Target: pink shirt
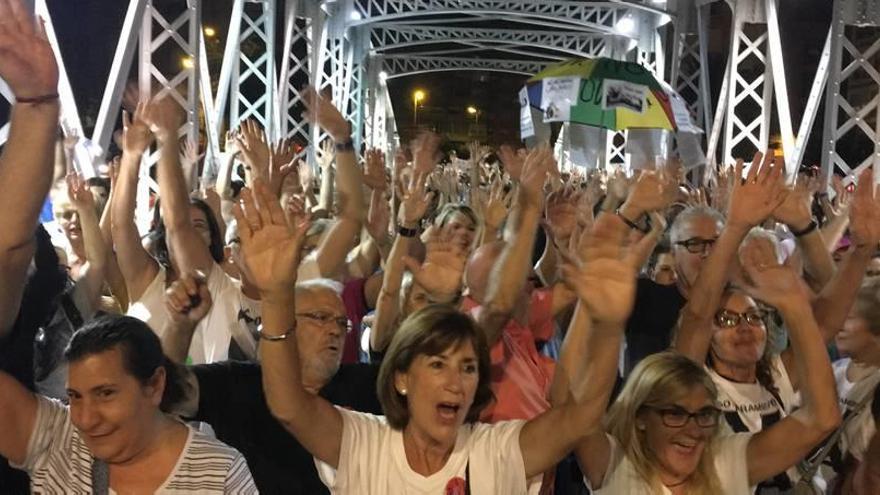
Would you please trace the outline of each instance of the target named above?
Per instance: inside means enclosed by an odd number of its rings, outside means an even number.
[[[511,318],[503,330],[501,337],[490,350],[491,366],[491,385],[496,401],[483,411],[480,420],[491,423],[501,421],[518,419],[529,420],[550,409],[549,394],[555,366],[555,361],[537,352],[536,341],[545,341],[551,339],[554,329],[552,313],[552,289],[537,289],[532,292],[528,315],[529,325],[524,327]],[[477,318],[482,307],[477,305],[473,300],[465,299],[461,308]]]

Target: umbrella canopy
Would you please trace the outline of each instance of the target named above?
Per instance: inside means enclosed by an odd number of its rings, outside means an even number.
[[[542,109],[544,122],[569,122],[613,130],[634,129],[663,129],[674,131],[695,129],[683,100],[666,83],[657,80],[649,70],[638,64],[606,58],[578,58],[551,65],[528,80],[526,88],[529,106]]]

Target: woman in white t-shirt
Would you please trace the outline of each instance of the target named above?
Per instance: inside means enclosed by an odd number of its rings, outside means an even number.
[[[179,105],[167,99],[140,104],[131,116],[125,115],[122,143],[123,151],[116,193],[110,206],[113,243],[131,303],[126,313],[144,321],[161,337],[168,320],[164,307],[164,292],[182,273],[198,270],[205,274],[214,304],[211,311],[197,329],[189,355],[194,363],[205,363],[227,359],[230,340],[236,335],[246,335],[246,332],[233,332],[233,325],[238,325],[237,314],[241,304],[240,290],[220,266],[224,258],[221,228],[213,211],[204,201],[189,197],[180,163],[177,126],[182,120]],[[162,196],[154,209],[153,227],[148,238],[151,242],[149,252],[142,244],[134,220],[135,198],[142,155],[155,137],[160,151],[157,173]],[[245,341],[239,347],[249,347]]]
[[[293,290],[305,223],[292,230],[287,227],[281,209],[259,182],[254,194],[244,194],[243,209],[235,210],[241,231],[243,256],[264,301],[260,351],[267,404],[275,417],[315,457],[321,477],[335,494],[524,494],[540,489],[540,475],[564,457],[601,420],[605,403],[591,394],[578,394],[578,399],[552,409],[533,420],[478,424],[479,413],[491,400],[489,354],[485,335],[470,317],[446,305],[431,305],[412,314],[395,334],[381,366],[377,389],[386,416],[377,416],[338,409],[316,394],[307,392],[300,378],[300,358],[295,339],[289,337],[296,329],[296,310]],[[635,269],[623,260],[623,231],[587,261],[589,267],[603,267],[601,256],[611,251],[613,270],[597,271],[581,281],[594,289],[581,292],[590,308],[602,308],[604,312],[591,312],[592,319],[600,323],[611,317],[614,328],[623,324],[631,308],[634,294]],[[569,333],[575,341],[582,337],[582,318]],[[625,299],[623,304],[614,304],[614,297]],[[601,231],[603,222],[597,220],[596,229]],[[610,216],[610,223],[621,221]],[[578,389],[589,388],[578,382]]]
[[[746,259],[744,265],[754,286],[749,289],[778,308],[790,325],[792,338],[804,359],[798,361],[798,370],[803,379],[804,404],[800,410],[757,433],[730,434],[719,427],[718,388],[702,366],[702,360],[669,352],[649,357],[638,365],[608,413],[605,431],[597,431],[578,447],[577,453],[589,484],[597,493],[644,494],[656,493],[669,494],[698,493],[748,494],[759,482],[777,475],[797,462],[838,424],[840,418],[835,399],[829,360],[810,309],[806,291],[794,290],[800,282],[794,271],[780,265],[773,255],[761,251]],[[599,348],[596,352],[617,357],[620,336],[592,335],[585,345]],[[612,383],[606,378],[615,374],[615,361],[609,358],[600,372],[598,383]],[[583,379],[597,384],[595,375]],[[610,394],[610,384],[607,390],[592,392]]]
[[[157,336],[139,319],[121,316],[104,316],[88,322],[74,334],[65,353],[69,366],[67,391],[70,405],[31,393],[10,376],[0,371],[0,455],[9,459],[12,466],[27,471],[30,476],[32,492],[38,494],[71,493],[98,493],[223,494],[227,493],[248,494],[257,492],[245,460],[240,453],[211,437],[205,436],[163,412],[181,398],[183,385],[173,366],[164,355]]]

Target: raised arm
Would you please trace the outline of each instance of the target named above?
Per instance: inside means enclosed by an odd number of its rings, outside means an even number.
[[[111,293],[124,313],[129,305],[128,291],[113,248],[112,225],[112,216],[113,204],[117,196],[117,188],[121,157],[118,156],[108,164],[110,184],[110,190],[107,201],[99,221],[99,226],[102,237],[108,249],[106,277]]]
[[[66,178],[69,197],[79,216],[86,257],[86,263],[79,278],[76,282],[77,290],[81,290],[91,308],[95,308],[101,295],[107,270],[108,250],[100,229],[94,199],[91,192],[82,177],[74,173],[69,173]]]
[[[516,302],[522,290],[531,267],[531,255],[535,237],[543,206],[543,187],[550,169],[555,167],[553,156],[547,148],[541,147],[530,152],[523,167],[518,194],[513,213],[505,229],[505,246],[491,272],[484,307],[479,316],[479,322],[485,333],[490,347],[499,340],[503,329],[513,313]]]
[[[0,75],[17,99],[11,108],[9,136],[0,158],[0,209],[3,213],[0,217],[0,280],[0,339],[6,336],[18,315],[27,269],[34,252],[34,235],[40,210],[47,196],[53,174],[54,147],[59,111],[57,87],[58,71],[54,56],[41,25],[37,25],[18,0],[2,0],[0,4],[0,16],[6,20],[0,29]]]
[[[673,346],[679,352],[698,363],[704,363],[711,341],[711,321],[720,304],[722,294],[729,275],[729,268],[743,239],[750,229],[765,219],[784,200],[783,163],[773,161],[773,152],[766,155],[756,154],[745,181],[735,181],[730,198],[727,221],[721,234],[701,268],[699,274],[689,292],[689,299],[682,311]],[[743,165],[741,159],[735,166],[736,177],[742,177]]]
[[[165,292],[165,307],[169,316],[161,340],[163,350],[169,359],[178,364],[185,364],[196,326],[210,311],[212,304],[212,299],[207,287],[207,279],[204,273],[198,272],[182,274]]]
[[[336,173],[335,182],[340,204],[337,219],[317,248],[316,253],[319,272],[324,276],[334,276],[341,268],[349,251],[355,246],[355,240],[360,231],[365,216],[363,194],[361,186],[363,176],[357,166],[357,159],[351,136],[351,125],[333,105],[330,101],[326,100],[310,89],[304,101],[308,109],[306,114],[310,122],[319,125],[326,130],[336,144]]]
[[[835,275],[822,291],[813,303],[813,310],[825,342],[829,343],[843,326],[864,277],[866,269],[877,249],[880,241],[880,196],[874,192],[873,170],[869,168],[861,174],[850,212],[850,236],[853,247],[844,259]]]
[[[773,306],[780,312],[788,328],[794,359],[794,369],[799,383],[802,400],[802,407],[771,427],[754,434],[749,442],[747,456],[750,486],[779,474],[802,459],[820,442],[838,426],[840,419],[835,382],[826,348],[810,308],[810,292],[801,278],[792,268],[779,264],[771,243],[758,241],[743,252],[742,262],[752,285],[745,288],[752,296]]]
[[[142,157],[152,141],[152,136],[146,123],[143,119],[143,113],[146,107],[145,102],[139,102],[133,114],[123,111],[122,157],[118,176],[115,182],[116,192],[111,205],[111,231],[118,264],[126,285],[129,301],[134,302],[138,300],[158,273],[159,265],[144,249],[134,219],[139,169]]]
[[[599,217],[592,231],[581,259],[563,267],[564,276],[578,296],[579,302],[567,334],[557,372],[567,376],[573,401],[556,407],[526,424],[520,435],[520,443],[528,476],[539,473],[552,466],[568,452],[575,448],[587,476],[593,481],[601,481],[609,461],[610,447],[602,426],[602,419],[616,380],[617,364],[623,329],[634,304],[636,271],[631,261],[625,257],[623,243],[627,229],[619,217],[606,214]]]
[[[831,280],[835,270],[832,258],[819,229],[812,216],[812,192],[809,188],[807,182],[802,176],[798,181],[782,203],[776,209],[772,215],[775,220],[785,224],[796,237],[798,247],[804,255],[806,272],[810,277],[811,287],[818,293]]]
[[[144,117],[155,137],[159,148],[159,157],[157,167],[158,182],[161,195],[160,207],[162,219],[167,233],[166,240],[173,262],[181,273],[197,270],[209,273],[214,263],[210,253],[210,248],[196,230],[191,219],[190,212],[189,193],[181,165],[178,131],[183,122],[183,109],[172,97],[164,97],[148,103]]]
[[[308,223],[305,219],[295,220],[289,228],[279,203],[261,181],[257,181],[255,191],[242,190],[242,207],[236,206],[235,214],[240,230],[243,257],[254,284],[261,294],[262,308],[262,329],[260,350],[263,383],[267,404],[274,417],[315,457],[334,467],[338,465],[343,426],[341,414],[325,399],[309,393],[302,385],[299,354],[294,333],[296,329],[295,304],[295,284],[303,239]]]
[[[429,193],[425,195],[425,177],[412,177],[408,190],[404,195],[399,213],[400,219],[400,229],[396,236],[386,263],[381,290],[377,299],[375,320],[371,332],[370,348],[377,352],[383,352],[391,341],[400,311],[400,288],[405,265],[405,259],[417,234],[411,235],[418,231],[419,225],[426,211],[431,198]],[[402,230],[406,235],[400,234]]]

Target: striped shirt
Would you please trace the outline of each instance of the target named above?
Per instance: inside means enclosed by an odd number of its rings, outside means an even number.
[[[26,459],[22,465],[14,467],[27,471],[31,477],[31,489],[33,494],[55,494],[59,493],[92,494],[92,456],[76,428],[72,425],[68,407],[58,401],[38,396],[38,410],[34,428],[28,446]],[[201,495],[226,494],[253,494],[258,493],[245,460],[239,452],[215,439],[189,428],[186,444],[173,470],[156,493],[168,495],[196,494]],[[115,493],[111,488],[110,495]]]

